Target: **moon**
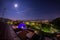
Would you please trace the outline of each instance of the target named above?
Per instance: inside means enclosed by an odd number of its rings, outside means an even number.
[[[14,3],[14,7],[17,8],[18,6],[17,2],[15,5]]]

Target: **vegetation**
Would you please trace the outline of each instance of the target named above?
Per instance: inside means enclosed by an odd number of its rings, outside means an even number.
[[[54,19],[51,23],[55,26],[53,27],[59,30],[60,30],[60,18],[58,18]]]
[[[57,18],[53,20],[52,19],[51,23],[47,24],[43,23],[42,25],[42,23],[39,25],[30,26],[32,29],[37,30],[41,30],[41,31],[50,33],[59,32],[60,30],[60,18]]]

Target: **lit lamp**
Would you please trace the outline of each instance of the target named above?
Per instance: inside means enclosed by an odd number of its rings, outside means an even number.
[[[27,25],[29,25],[29,22],[26,22]]]
[[[26,25],[24,23],[20,23],[18,26],[19,30],[21,28],[22,29],[26,29]]]
[[[31,25],[35,25],[34,21],[32,24],[31,22]]]

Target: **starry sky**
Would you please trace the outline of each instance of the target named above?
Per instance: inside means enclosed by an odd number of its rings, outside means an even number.
[[[60,1],[58,0],[0,0],[0,18],[2,15],[2,17],[11,19],[15,20],[18,19],[25,20],[29,20],[42,19],[53,19],[59,17],[60,17]],[[16,8],[15,9],[14,4],[18,4],[18,7]],[[4,15],[3,16],[3,14],[4,14]]]

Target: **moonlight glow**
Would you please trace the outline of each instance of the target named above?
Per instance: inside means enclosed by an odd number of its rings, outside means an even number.
[[[14,4],[14,7],[17,8],[18,6],[18,4]]]

